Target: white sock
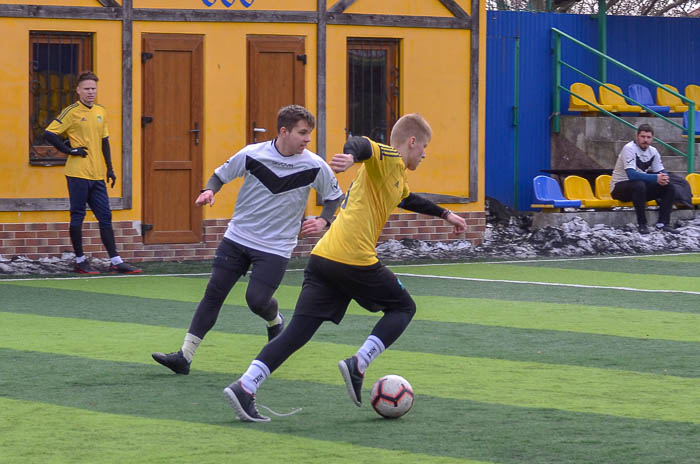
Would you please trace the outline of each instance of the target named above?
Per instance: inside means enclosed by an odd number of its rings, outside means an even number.
[[[360,373],[364,373],[366,369],[376,357],[378,357],[385,349],[383,342],[377,337],[371,334],[357,352],[356,354],[358,361],[358,369]]]
[[[87,259],[85,255],[81,255],[83,256],[77,257],[75,259],[76,263],[80,263],[86,260]]]
[[[188,362],[192,362],[193,357],[198,347],[202,341],[202,339],[192,334],[188,333],[185,336],[183,344],[181,350],[184,356]]]
[[[270,374],[269,368],[262,362],[258,360],[253,360],[247,370],[240,379],[243,388],[253,394],[255,394],[259,388]]]
[[[268,322],[268,326],[271,327],[282,323],[282,319],[279,313],[280,312],[278,312],[276,317],[273,320],[269,321]]]
[[[118,254],[117,256],[110,258],[111,264],[112,264],[116,266],[124,261],[122,259]]]

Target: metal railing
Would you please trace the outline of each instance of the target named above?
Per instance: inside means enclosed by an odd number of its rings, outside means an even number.
[[[686,158],[687,164],[687,173],[694,172],[695,146],[695,102],[681,94],[668,88],[628,66],[591,47],[558,29],[552,28],[554,36],[554,75],[553,98],[553,132],[560,133],[561,99],[561,90],[576,97],[605,114],[636,130],[636,126],[600,106],[595,102],[589,101],[561,85],[561,67],[564,66],[587,78],[614,93],[640,106],[646,111],[687,133],[688,137],[687,153],[683,152],[654,136],[654,140],[676,153]],[[604,83],[562,60],[561,46],[562,38],[566,39],[601,58],[605,61],[613,64],[656,87],[659,87],[679,98],[688,105],[688,124],[687,128],[649,108],[633,99],[618,92]]]

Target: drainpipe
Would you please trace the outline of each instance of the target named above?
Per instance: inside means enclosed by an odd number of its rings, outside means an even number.
[[[514,124],[514,189],[514,208],[519,211],[518,202],[519,163],[519,89],[520,85],[519,78],[519,70],[520,38],[516,36],[515,40],[514,87],[513,126]]]
[[[607,55],[607,47],[606,2],[605,0],[598,0],[598,48],[600,52]],[[607,62],[605,58],[599,56],[599,80],[602,82],[607,82]]]

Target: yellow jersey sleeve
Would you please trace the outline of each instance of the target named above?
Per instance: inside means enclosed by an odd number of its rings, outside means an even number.
[[[399,152],[391,146],[380,144],[370,140],[372,147],[372,156],[364,161],[347,192],[338,216],[329,229],[312,250],[312,254],[343,263],[352,265],[367,266],[377,262],[376,251],[376,243],[387,220],[400,201],[410,193],[406,176],[406,168]]]

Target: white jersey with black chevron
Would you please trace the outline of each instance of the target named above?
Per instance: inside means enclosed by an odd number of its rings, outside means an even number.
[[[338,199],[342,194],[335,176],[325,161],[319,156],[306,149],[300,154],[284,156],[276,148],[273,140],[246,146],[214,171],[222,183],[227,183],[236,178],[244,177],[243,185],[238,193],[233,217],[228,226],[225,237],[247,247],[289,258],[296,245],[310,190],[313,187],[324,201]]]

